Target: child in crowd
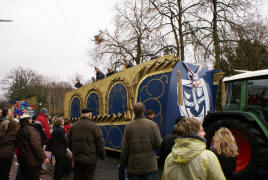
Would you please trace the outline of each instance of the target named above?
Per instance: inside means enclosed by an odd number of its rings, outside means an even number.
[[[210,148],[217,156],[221,165],[223,171],[226,177],[226,179],[231,179],[234,173],[236,166],[236,158],[238,154],[238,148],[235,139],[232,134],[230,130],[226,128],[220,128],[215,134],[212,140],[212,143]]]

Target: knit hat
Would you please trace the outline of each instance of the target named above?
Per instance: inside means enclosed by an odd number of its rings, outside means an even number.
[[[40,113],[45,114],[49,113],[48,112],[47,108],[41,108]]]

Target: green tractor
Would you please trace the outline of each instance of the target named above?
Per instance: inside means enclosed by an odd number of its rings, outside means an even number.
[[[257,174],[260,167],[260,162],[262,158],[262,150],[268,147],[267,141],[268,137],[268,70],[260,70],[258,71],[247,72],[229,77],[224,78],[223,81],[223,112],[217,112],[209,113],[204,120],[203,123],[207,133],[206,140],[207,138],[207,145],[210,146],[211,140],[215,132],[222,127],[226,127],[230,129],[236,140],[239,150],[239,154],[237,158],[235,179],[257,179]]]

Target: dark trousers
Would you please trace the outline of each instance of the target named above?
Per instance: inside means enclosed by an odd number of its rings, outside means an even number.
[[[76,162],[75,161],[73,170],[74,176],[74,180],[95,180],[95,173],[96,165],[91,166],[82,164],[78,162]]]
[[[65,175],[66,175],[65,170],[66,157],[55,157],[56,162],[54,172],[54,180],[62,180]]]
[[[128,176],[129,180],[155,180],[155,173],[153,172],[154,173],[144,174],[128,174]]]
[[[26,180],[39,180],[40,172],[41,168],[41,164],[40,166],[32,168],[28,168],[20,167],[21,173],[21,179]]]
[[[20,164],[17,169],[17,172],[15,180],[22,180],[21,175],[21,173]]]
[[[0,179],[3,180],[9,180],[9,176],[12,163],[13,159],[14,158],[0,158],[0,174],[1,178]]]

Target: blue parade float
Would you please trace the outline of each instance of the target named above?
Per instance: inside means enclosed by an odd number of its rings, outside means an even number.
[[[194,117],[202,121],[207,114],[207,112],[211,112],[215,111],[215,101],[217,86],[213,85],[213,76],[215,72],[193,64],[185,63],[172,56],[166,56],[151,60],[123,71],[117,73],[105,78],[65,94],[64,108],[65,116],[74,121],[79,120],[81,109],[87,107],[93,109],[93,121],[97,123],[101,129],[105,140],[105,148],[113,150],[120,151],[125,127],[134,117],[133,106],[136,102],[143,102],[147,110],[152,109],[156,115],[153,120],[157,123],[160,129],[162,138],[172,133],[175,120],[180,116]]]

